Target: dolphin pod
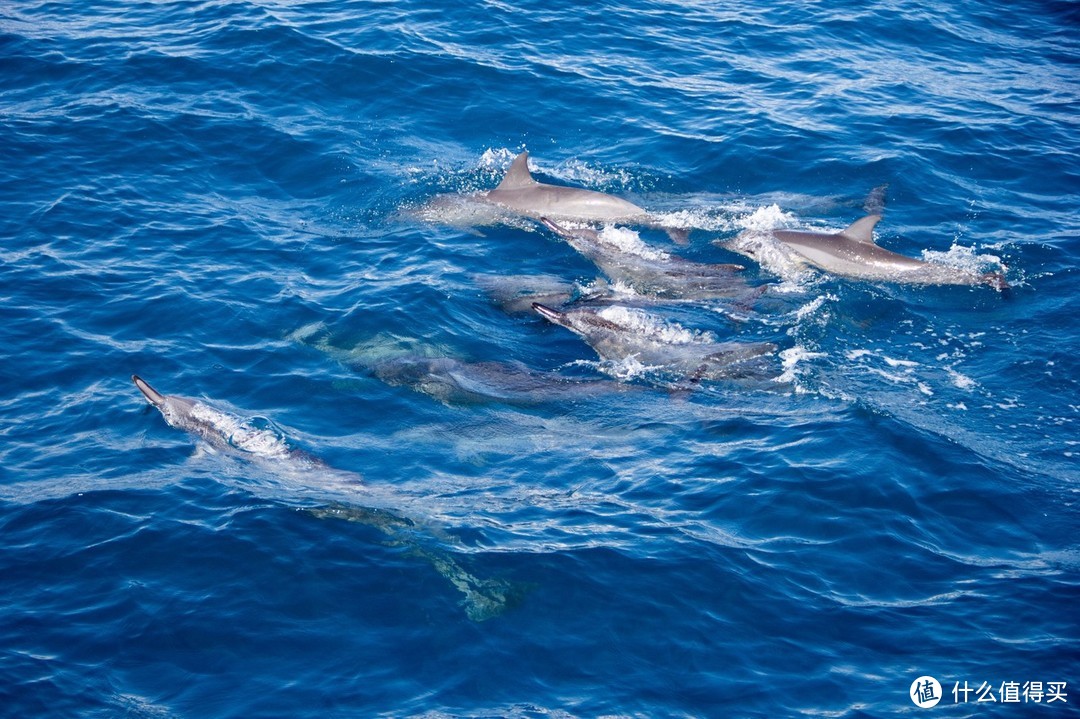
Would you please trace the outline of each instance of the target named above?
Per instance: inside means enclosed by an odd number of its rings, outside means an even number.
[[[881,218],[887,184],[872,189],[864,205],[868,215],[839,233],[825,233],[789,230],[745,231],[733,240],[715,242],[721,247],[760,261],[749,238],[765,236],[788,250],[792,259],[836,275],[861,280],[927,285],[986,285],[1002,291],[1009,289],[1004,274],[996,272],[976,272],[938,263],[923,261],[886,250],[873,242],[872,229]],[[603,192],[538,182],[529,171],[527,150],[517,154],[496,188],[469,196],[453,195],[456,201],[475,208],[488,207],[516,216],[540,221],[604,269],[604,259],[595,252],[595,230],[566,227],[568,223],[641,225],[665,230],[677,244],[686,244],[690,229],[672,226],[634,203]],[[674,278],[685,274],[692,269],[684,265],[671,274]],[[628,258],[614,258],[609,253],[606,260],[609,267]],[[439,195],[435,206],[451,204],[448,196]],[[479,214],[474,219],[490,222],[499,220]],[[633,268],[616,268],[625,275],[634,275]],[[467,219],[471,214],[457,207],[458,214]],[[677,291],[662,287],[660,295]],[[433,210],[427,216],[439,216]]]
[[[994,272],[980,273],[931,262],[927,262],[890,251],[879,246],[873,239],[873,230],[882,217],[878,213],[862,217],[840,232],[830,233],[789,230],[772,230],[765,235],[794,252],[797,260],[836,275],[858,279],[932,285],[988,285],[1000,291],[1009,289],[1004,275]],[[754,258],[756,254],[755,245],[749,241],[761,234],[754,231],[746,231],[733,241],[721,243],[727,249]]]
[[[538,183],[528,170],[528,152],[517,156],[497,187],[468,200],[476,207],[499,208],[509,213],[537,220],[594,263],[612,280],[656,301],[703,300],[744,296],[754,290],[741,277],[742,265],[696,263],[643,245],[634,252],[607,241],[600,230],[567,226],[561,223],[628,223],[663,228],[677,241],[686,241],[686,232],[666,227],[644,209],[626,200],[597,191]],[[495,286],[508,307],[525,305],[552,323],[576,333],[604,361],[636,364],[679,379],[676,385],[703,381],[771,377],[767,359],[779,349],[771,342],[718,342],[711,334],[686,331],[643,316],[642,311],[615,304],[595,308],[616,294],[607,290],[586,293],[546,277],[542,295],[524,295]],[[531,369],[519,363],[465,362],[451,358],[416,355],[375,361],[368,369],[388,384],[413,388],[448,403],[499,401],[523,404],[543,403],[553,393],[564,392],[573,397],[612,391],[613,383],[574,379]],[[875,244],[872,231],[881,218],[875,211],[836,234],[774,229],[766,236],[795,254],[800,261],[841,276],[867,280],[950,285],[987,285],[1004,291],[1008,286],[1002,274],[967,271],[894,253]],[[360,476],[334,469],[304,451],[292,447],[277,427],[229,414],[204,401],[159,392],[138,375],[131,379],[144,398],[161,413],[167,424],[198,437],[216,449],[274,469],[356,490]],[[503,612],[516,593],[501,580],[481,580],[471,575],[448,554],[410,537],[416,522],[391,510],[333,503],[310,511],[314,516],[342,518],[373,525],[426,560],[463,595],[466,614],[478,622]],[[729,240],[723,247],[758,260],[751,244]],[[880,212],[885,188],[878,188],[866,205]],[[558,298],[559,307],[535,300],[539,297]]]

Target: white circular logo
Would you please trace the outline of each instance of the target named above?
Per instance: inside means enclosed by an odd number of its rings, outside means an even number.
[[[930,708],[936,706],[942,698],[942,689],[940,684],[933,676],[921,676],[912,683],[909,692],[909,694],[914,704],[921,708]]]

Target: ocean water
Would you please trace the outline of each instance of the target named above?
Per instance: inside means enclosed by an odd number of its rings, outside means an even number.
[[[0,360],[0,715],[15,717],[879,717],[926,711],[958,716],[1074,716],[1080,701],[1080,328],[1080,35],[1076,2],[609,2],[237,1],[55,3],[21,0],[0,6]],[[658,227],[606,227],[613,251],[666,253],[705,263],[743,262],[746,294],[666,303],[616,287],[638,330],[692,351],[696,343],[772,343],[776,348],[752,377],[694,382],[630,360],[601,359],[582,339],[528,311],[532,297],[570,285],[581,296],[605,285],[598,268],[532,220],[492,217],[468,197],[492,187],[524,148],[539,180],[618,194],[691,234],[679,247]],[[967,269],[1004,271],[1012,290],[865,282],[738,256],[717,245],[747,231],[784,227],[837,231],[860,217],[873,195],[885,203],[876,238],[891,250]],[[220,438],[172,428],[131,383],[131,374],[218,411]],[[908,692],[923,675],[939,680],[941,704],[923,711]]]

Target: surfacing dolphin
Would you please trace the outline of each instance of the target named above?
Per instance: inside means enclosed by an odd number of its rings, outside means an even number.
[[[760,378],[772,373],[753,360],[775,353],[777,346],[771,343],[714,342],[710,336],[663,324],[642,311],[615,306],[597,310],[578,308],[560,311],[535,302],[533,309],[550,322],[570,330],[584,339],[602,359],[618,362],[635,362],[645,368],[674,376],[680,381],[695,383],[699,381],[747,378]]]
[[[267,465],[278,469],[279,473],[299,471],[323,484],[329,480],[355,488],[360,486],[360,475],[333,469],[308,453],[291,448],[281,433],[215,408],[202,401],[179,396],[162,394],[137,375],[133,375],[132,380],[146,399],[159,410],[169,425],[200,437],[216,449],[249,459],[265,460]],[[415,554],[424,558],[464,596],[463,603],[467,616],[478,622],[501,614],[513,596],[512,587],[501,580],[482,580],[470,574],[447,553],[430,547],[410,536],[417,523],[393,511],[336,502],[309,512],[319,518],[331,517],[360,522],[372,526],[389,535],[392,544],[406,546]]]
[[[539,219],[549,229],[598,266],[609,280],[627,285],[640,294],[669,299],[691,299],[696,300],[737,297],[758,291],[749,286],[738,274],[745,267],[735,264],[709,264],[690,261],[650,247],[638,241],[629,246],[621,247],[611,241],[605,241],[605,234],[590,228],[565,228],[545,216]]]
[[[795,253],[797,259],[833,274],[857,279],[931,285],[988,285],[1000,291],[1009,289],[1004,275],[994,272],[982,273],[920,260],[886,250],[874,242],[873,229],[881,219],[881,215],[871,214],[859,219],[841,232],[829,233],[789,230],[774,230],[764,233]],[[725,248],[756,259],[762,233],[750,230],[739,235],[735,240],[721,243]]]
[[[301,450],[289,447],[282,433],[269,423],[262,427],[260,422],[248,421],[217,409],[202,401],[174,395],[163,395],[136,374],[131,379],[148,401],[159,410],[169,425],[196,435],[216,449],[245,455],[249,458],[267,460],[298,460],[314,466],[325,466],[317,459]]]
[[[495,189],[481,193],[477,197],[520,215],[536,219],[546,217],[555,220],[600,223],[618,223],[644,225],[664,229],[674,241],[682,244],[686,243],[688,232],[684,229],[665,226],[641,207],[615,196],[593,190],[540,183],[534,179],[528,167],[528,151],[523,151],[514,160],[500,183]]]

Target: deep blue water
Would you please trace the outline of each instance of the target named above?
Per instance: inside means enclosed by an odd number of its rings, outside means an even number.
[[[15,717],[316,717],[883,716],[921,712],[907,695],[915,677],[936,676],[947,716],[1068,716],[1080,705],[1080,431],[1080,35],[1076,2],[660,2],[241,2],[11,2],[0,8],[0,361],[0,714]],[[643,242],[703,262],[748,262],[713,244],[753,227],[842,228],[859,217],[868,192],[887,183],[879,241],[897,252],[963,266],[1003,266],[1013,291],[868,283],[813,272],[787,276],[749,262],[746,275],[764,294],[746,302],[657,303],[646,308],[657,324],[726,340],[775,342],[775,373],[761,382],[703,382],[689,389],[604,361],[570,331],[501,308],[490,287],[530,290],[528,275],[592,284],[597,268],[533,222],[477,226],[431,209],[434,198],[491,189],[522,148],[543,181],[616,193],[693,230],[688,248],[674,247],[659,229],[634,228]],[[327,464],[222,450],[168,425],[130,383],[136,372],[165,392],[199,398]],[[405,355],[446,358],[476,372],[467,397],[386,378],[379,364]],[[1066,682],[1067,701],[1003,703],[1006,682]],[[954,703],[953,686],[991,684],[998,703]],[[528,392],[499,389],[484,363],[530,379]],[[485,612],[468,587],[497,590],[498,606]]]

